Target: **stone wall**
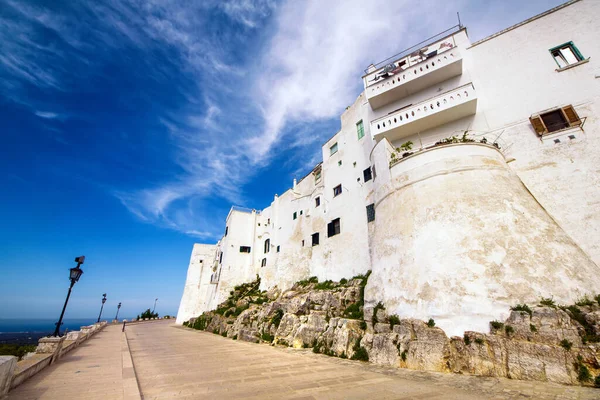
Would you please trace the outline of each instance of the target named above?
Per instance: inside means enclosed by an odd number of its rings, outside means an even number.
[[[382,365],[419,370],[492,376],[573,384],[600,385],[600,295],[593,298],[583,297],[576,306],[557,306],[552,299],[540,299],[537,305],[515,305],[505,321],[490,321],[489,333],[466,331],[463,336],[448,336],[433,320],[425,321],[393,315],[388,315],[382,302],[371,308],[364,305],[364,291],[369,274],[338,282],[327,281],[319,283],[314,278],[296,283],[291,289],[282,292],[277,289],[259,291],[260,279],[237,287],[232,291],[230,297],[214,311],[204,313],[183,325],[239,340],[300,348],[311,348],[317,353],[372,362]]]

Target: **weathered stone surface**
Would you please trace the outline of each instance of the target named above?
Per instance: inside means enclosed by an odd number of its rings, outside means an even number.
[[[550,381],[566,384],[578,384],[576,366],[580,362],[587,366],[593,376],[600,375],[600,343],[583,344],[581,335],[599,331],[600,307],[594,305],[577,308],[582,312],[576,317],[560,308],[532,306],[530,311],[512,311],[502,327],[490,333],[465,332],[463,337],[448,338],[442,329],[428,326],[424,321],[416,319],[402,319],[391,327],[386,311],[378,308],[375,320],[372,306],[363,306],[364,320],[345,319],[345,310],[352,304],[355,313],[361,306],[361,280],[354,280],[345,285],[335,285],[331,290],[316,290],[314,283],[295,285],[293,289],[282,293],[274,290],[266,294],[254,295],[255,299],[267,297],[273,301],[255,305],[252,298],[239,303],[250,306],[238,316],[223,316],[210,312],[203,315],[208,324],[205,330],[252,342],[264,341],[299,348],[314,347],[316,351],[326,354],[351,358],[357,345],[366,349],[370,363],[428,371],[463,373],[528,380]],[[585,328],[574,319],[584,316],[587,323]]]
[[[17,358],[13,356],[0,356],[0,398],[3,398],[8,392],[10,388],[12,377],[17,364]]]

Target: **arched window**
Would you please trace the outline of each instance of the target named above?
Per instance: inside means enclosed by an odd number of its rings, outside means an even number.
[[[268,253],[270,250],[270,239],[266,239],[264,243],[264,253]]]

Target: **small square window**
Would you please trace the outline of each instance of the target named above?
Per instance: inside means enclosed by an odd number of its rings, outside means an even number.
[[[374,203],[367,206],[366,205],[367,218],[368,222],[371,222],[375,220],[375,214]]]
[[[372,175],[371,168],[369,167],[363,171],[364,181],[365,182],[370,181],[372,179]]]
[[[341,184],[339,185],[335,187],[334,186],[333,192],[334,190],[334,197],[335,197],[341,194],[342,192],[342,186]]]
[[[265,267],[267,262],[267,259],[265,258],[263,258],[261,263],[261,267]]]
[[[300,213],[300,215],[303,215],[303,210],[301,210]]]
[[[568,66],[579,62],[584,60],[584,58],[575,45],[571,41],[564,44],[551,49],[550,50],[553,57],[559,68],[563,68]]]
[[[560,139],[554,139],[554,143],[556,144],[560,143]]]
[[[328,225],[328,237],[331,237],[340,233],[341,229],[340,217],[331,221]]]
[[[297,218],[297,212],[294,212],[293,215],[293,220],[296,220]]]
[[[564,116],[562,111],[560,109],[553,111],[540,115],[546,127],[548,132],[552,132],[560,130],[569,127],[569,123]]]
[[[250,253],[251,251],[251,247],[249,246],[240,246],[240,253]]]
[[[305,244],[305,240],[302,240],[302,246],[303,248]]]
[[[571,140],[575,139],[577,137],[574,135],[570,135],[567,137]]]
[[[363,121],[361,120],[356,124],[357,130],[358,139],[360,140],[363,136],[364,138],[364,128]]]
[[[339,160],[338,162],[338,166],[341,166],[342,164],[342,160]]]
[[[322,174],[322,171],[320,167],[319,168],[319,169],[314,172],[313,173],[315,180],[315,184],[319,182],[321,178]]]
[[[276,249],[276,252],[279,253],[280,251],[280,245],[278,245]]]
[[[320,205],[320,197],[316,197],[315,200],[315,207],[319,207]]]
[[[330,156],[336,153],[337,153],[338,149],[338,144],[337,142],[331,146],[330,149]]]
[[[319,245],[319,233],[316,233],[312,234],[312,246],[313,246]]]

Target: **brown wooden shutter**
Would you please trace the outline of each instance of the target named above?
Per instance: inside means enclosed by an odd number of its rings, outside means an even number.
[[[569,105],[562,108],[562,111],[570,126],[577,126],[581,125],[581,121],[573,106]]]
[[[532,116],[530,117],[530,121],[536,132],[540,135],[542,135],[547,132],[547,129],[541,117],[542,116],[537,115],[536,116]]]

